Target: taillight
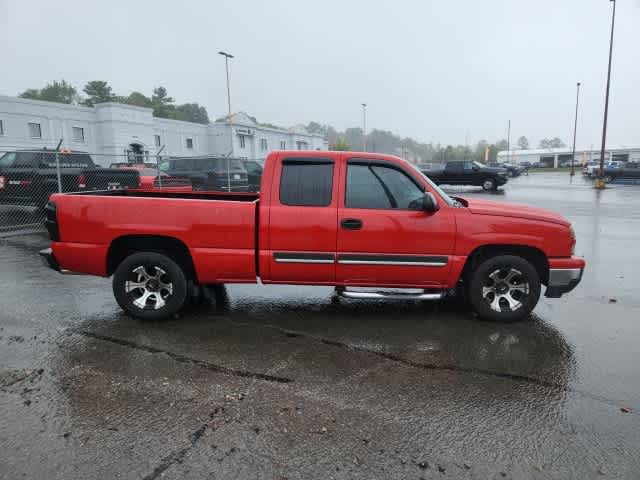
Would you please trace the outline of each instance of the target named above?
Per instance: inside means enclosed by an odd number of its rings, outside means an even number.
[[[86,175],[82,174],[78,176],[77,179],[78,188],[86,188]]]
[[[4,189],[5,187],[5,178],[4,176],[0,176],[0,189]]]

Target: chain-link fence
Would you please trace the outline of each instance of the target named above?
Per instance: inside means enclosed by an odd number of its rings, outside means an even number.
[[[125,189],[151,192],[224,191],[240,192],[257,190],[261,174],[261,166],[249,165],[244,160],[210,156],[181,158],[165,156],[135,155],[114,155],[41,149],[43,150],[22,150],[0,151],[0,237],[43,230],[44,208],[51,194],[59,192],[80,192]]]

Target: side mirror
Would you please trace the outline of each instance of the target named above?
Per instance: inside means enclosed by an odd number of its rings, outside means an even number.
[[[440,209],[439,205],[436,199],[433,194],[429,192],[425,192],[422,203],[422,208],[425,212],[434,213]]]

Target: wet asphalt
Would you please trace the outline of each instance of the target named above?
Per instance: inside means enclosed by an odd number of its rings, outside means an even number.
[[[491,194],[468,188],[452,189],[455,193],[537,206],[559,212],[573,221],[578,240],[576,252],[589,263],[582,284],[566,298],[542,299],[529,321],[512,324],[481,322],[456,303],[334,301],[329,288],[233,286],[217,291],[215,305],[192,307],[168,322],[143,322],[125,316],[114,303],[109,279],[60,275],[44,267],[36,253],[48,243],[42,235],[31,235],[0,240],[0,478],[288,479],[552,478],[640,478],[640,377],[638,340],[640,332],[640,248],[640,187],[613,187],[598,193],[578,175],[571,184],[567,175],[533,174],[512,180],[502,192]]]

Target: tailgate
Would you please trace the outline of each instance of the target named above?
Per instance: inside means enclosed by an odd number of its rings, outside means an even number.
[[[140,184],[139,172],[128,169],[117,169],[97,168],[95,169],[86,169],[82,171],[82,175],[84,175],[85,187],[80,187],[88,190],[111,190],[127,188],[137,188]]]

